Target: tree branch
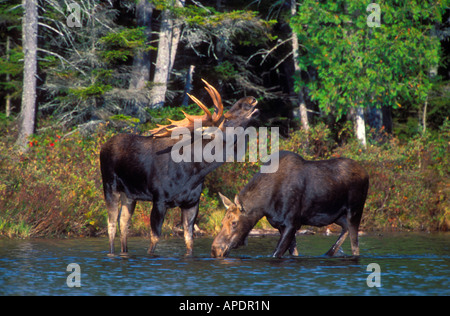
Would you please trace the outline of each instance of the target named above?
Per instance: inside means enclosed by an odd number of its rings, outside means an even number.
[[[57,57],[63,62],[63,61],[70,65],[79,71],[84,75],[86,76],[86,73],[62,56],[58,54],[47,50],[42,48],[38,48],[37,50],[54,56]]]
[[[268,56],[281,46],[290,41],[291,41],[291,38],[290,37],[278,43],[275,46],[268,50],[266,49],[261,49],[257,52],[249,57],[245,63],[247,66],[251,59],[258,55],[264,55],[264,56],[260,64],[260,66],[264,63]],[[283,60],[287,58],[289,56],[286,56]]]

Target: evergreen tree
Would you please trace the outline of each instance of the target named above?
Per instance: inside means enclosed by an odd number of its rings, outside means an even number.
[[[0,3],[0,38],[5,41],[0,41],[0,98],[5,98],[5,114],[8,118],[15,108],[13,104],[20,99],[22,91],[23,57],[20,38],[21,36],[21,19],[22,13],[20,0],[15,0],[6,2]]]

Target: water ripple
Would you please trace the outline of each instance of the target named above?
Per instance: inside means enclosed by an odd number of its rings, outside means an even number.
[[[449,234],[403,234],[402,235],[366,236],[361,239],[361,255],[358,259],[351,256],[327,258],[322,255],[336,239],[324,236],[302,236],[297,239],[301,256],[294,258],[273,259],[270,255],[277,241],[277,237],[251,238],[248,246],[233,252],[228,259],[214,259],[209,257],[211,238],[202,238],[195,241],[194,258],[184,258],[184,242],[179,239],[165,239],[158,246],[156,256],[147,256],[146,251],[147,239],[132,238],[130,242],[130,256],[107,257],[107,242],[106,238],[58,240],[0,240],[0,295],[450,295],[449,277],[450,267]],[[69,288],[66,283],[69,274],[66,270],[69,263],[78,263],[81,269],[81,288]],[[367,269],[368,263],[378,263],[381,269],[381,288],[368,288],[366,281],[370,273]],[[350,253],[348,241],[344,245],[344,252]]]

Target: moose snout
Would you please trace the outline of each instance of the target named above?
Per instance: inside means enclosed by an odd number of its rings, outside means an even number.
[[[213,243],[211,250],[211,256],[214,258],[221,258],[226,257],[227,247],[224,245],[214,245]]]

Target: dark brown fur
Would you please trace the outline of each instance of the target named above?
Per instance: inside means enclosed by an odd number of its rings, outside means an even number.
[[[223,226],[221,231],[216,237],[212,246],[212,257],[223,257],[228,255],[231,249],[238,247],[243,244],[250,231],[262,217],[266,216],[269,223],[280,231],[281,237],[272,256],[281,257],[288,249],[293,256],[297,254],[295,234],[302,225],[323,226],[335,223],[342,227],[342,232],[337,241],[326,254],[331,256],[335,254],[350,232],[353,255],[359,255],[358,238],[358,230],[369,186],[369,178],[367,172],[356,162],[350,159],[343,158],[319,161],[308,161],[293,152],[280,152],[279,169],[274,173],[257,173],[235,198],[234,203],[222,195],[222,201],[228,210],[222,222]]]
[[[193,245],[193,231],[194,223],[198,213],[199,200],[205,176],[216,168],[220,166],[223,162],[174,162],[171,157],[171,149],[178,140],[167,137],[147,137],[129,134],[121,134],[113,137],[102,146],[100,154],[100,161],[105,200],[108,211],[108,230],[110,249],[110,253],[114,254],[114,242],[117,222],[120,217],[121,245],[121,250],[124,254],[128,251],[127,244],[128,228],[137,200],[154,201],[150,219],[151,225],[151,239],[148,253],[153,252],[161,234],[162,225],[167,208],[181,207],[185,241],[188,255],[192,253]],[[252,97],[245,97],[238,101],[226,114],[221,124],[221,128],[241,126],[245,128],[256,112],[256,100]],[[201,140],[203,147],[211,140]],[[121,203],[121,209],[119,212],[119,203]]]

